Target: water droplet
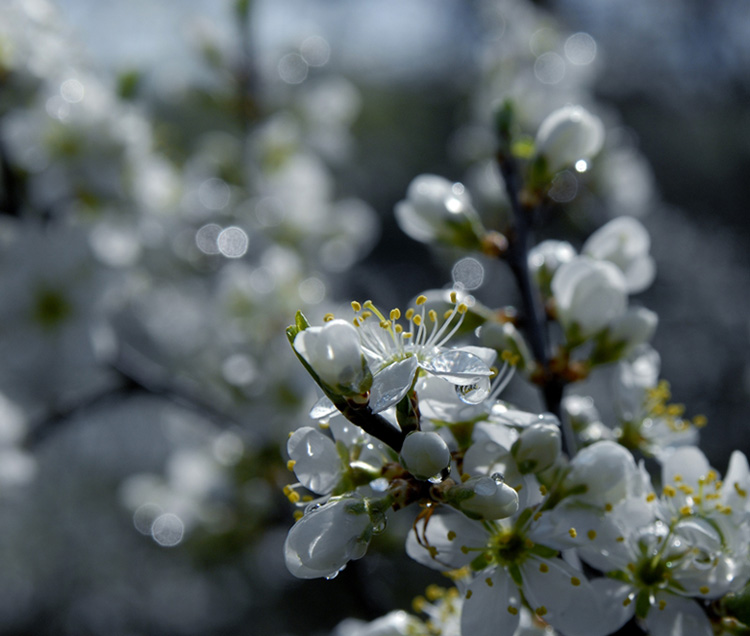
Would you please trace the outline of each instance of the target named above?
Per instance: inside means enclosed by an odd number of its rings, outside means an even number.
[[[447,479],[450,474],[451,469],[449,465],[438,474],[437,474],[427,479],[427,481],[434,484],[438,484]]]
[[[370,482],[370,486],[374,491],[379,492],[384,492],[388,489],[389,483],[385,477],[381,477]]]
[[[505,479],[503,474],[498,472],[496,472],[491,475],[491,478],[496,481],[495,482],[499,484],[504,483]]]
[[[482,403],[490,394],[490,382],[488,378],[480,378],[477,382],[467,385],[462,385],[454,387],[460,400],[465,403],[474,405]]]
[[[332,580],[336,578],[340,572],[342,570],[339,570],[329,575],[325,576],[326,580]]]
[[[304,514],[306,515],[316,510],[321,507],[321,504],[317,502],[311,502],[306,506],[304,510]]]
[[[387,524],[387,520],[384,514],[380,514],[372,517],[372,530],[373,534],[380,534],[384,532],[386,528]]]

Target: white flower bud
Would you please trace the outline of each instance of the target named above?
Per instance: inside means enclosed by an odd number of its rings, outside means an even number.
[[[591,235],[582,248],[582,253],[598,260],[606,260],[615,264],[624,274],[627,284],[628,293],[635,293],[645,290],[652,282],[655,275],[655,264],[649,253],[650,245],[650,236],[639,220],[625,215],[614,219],[603,226]]]
[[[523,431],[518,439],[513,445],[511,453],[516,461],[520,472],[524,474],[532,472],[537,473],[547,469],[555,463],[561,454],[561,438],[559,426],[551,423],[534,424]]]
[[[305,579],[334,576],[351,560],[355,560],[364,556],[372,534],[372,522],[365,509],[362,501],[347,498],[332,500],[322,506],[307,513],[290,528],[284,547],[286,565],[290,572],[299,578]]]
[[[575,249],[569,242],[556,240],[545,240],[530,249],[528,255],[528,265],[530,273],[544,294],[548,294],[550,281],[559,267],[563,264],[572,261],[577,255]]]
[[[627,305],[627,291],[624,276],[618,268],[608,261],[598,261],[587,257],[579,256],[572,261],[561,266],[554,275],[551,285],[556,304],[557,317],[568,332],[573,328],[578,329],[578,335],[584,338],[592,336],[610,324],[624,313]]]
[[[589,159],[600,150],[604,139],[604,127],[600,119],[589,112],[581,106],[568,105],[551,113],[541,124],[536,137],[536,153],[546,158],[548,170],[553,173],[581,159]]]
[[[614,505],[632,494],[635,487],[640,483],[638,470],[632,455],[629,451],[619,444],[611,441],[600,441],[582,449],[571,462],[571,469],[565,480],[565,489],[578,491],[577,496],[587,503],[598,506],[603,506],[608,503]]]
[[[613,322],[607,334],[607,339],[613,343],[625,343],[625,353],[651,340],[658,324],[658,314],[644,307],[630,307],[620,318]]]
[[[351,392],[360,392],[360,387],[366,376],[366,364],[362,353],[359,335],[356,328],[345,320],[333,320],[320,327],[310,327],[298,333],[294,340],[294,348],[307,362],[321,381],[332,388],[338,388]]]
[[[470,197],[462,184],[452,182],[438,175],[424,174],[415,178],[408,187],[406,199],[397,203],[394,210],[397,222],[403,231],[414,239],[423,242],[428,242],[455,234],[457,227],[461,227],[464,232],[473,233],[473,224],[476,220],[476,213],[472,205]],[[453,228],[448,227],[452,224]]]
[[[458,488],[471,491],[471,496],[460,501],[459,506],[464,512],[490,520],[494,520],[506,518],[516,513],[519,506],[518,493],[504,482],[501,478],[485,476],[470,478]]]
[[[448,445],[438,433],[430,432],[414,431],[405,438],[401,451],[401,458],[407,470],[419,479],[427,479],[437,475],[450,464],[451,457]]]

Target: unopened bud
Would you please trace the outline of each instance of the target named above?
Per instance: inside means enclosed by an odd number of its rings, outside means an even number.
[[[469,497],[461,498],[459,504],[460,509],[471,516],[476,516],[483,519],[494,520],[506,518],[516,513],[519,506],[518,493],[505,483],[500,476],[482,476],[472,478],[463,483],[459,488],[465,492],[469,491]]]
[[[551,423],[541,423],[532,425],[523,431],[511,448],[511,453],[515,460],[521,473],[537,473],[545,470],[554,464],[560,456],[561,448],[561,436],[559,426]]]
[[[600,150],[604,139],[604,127],[600,119],[589,112],[583,107],[569,105],[552,112],[541,124],[536,137],[536,152],[545,158],[549,172],[554,173],[574,163],[580,159],[589,159]]]
[[[401,451],[401,458],[405,466],[417,479],[427,479],[437,475],[450,465],[451,456],[448,446],[439,433],[416,431],[409,434],[404,441]]]

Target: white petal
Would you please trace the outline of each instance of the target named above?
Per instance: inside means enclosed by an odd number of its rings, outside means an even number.
[[[560,559],[545,559],[531,557],[521,565],[524,593],[532,609],[538,612],[544,607],[542,618],[564,634],[574,634],[578,636],[601,636],[605,617],[600,600],[583,574]]]
[[[312,407],[309,413],[309,418],[317,420],[326,418],[338,412],[338,409],[328,397],[322,396]]]
[[[520,602],[520,595],[517,587],[503,568],[493,568],[479,573],[469,586],[463,603],[461,619],[461,634],[473,636],[495,636],[509,634],[513,634],[519,624]],[[512,607],[516,612],[508,611]]]
[[[378,413],[398,403],[407,393],[411,387],[417,367],[417,359],[413,355],[404,360],[388,365],[374,376],[370,394],[369,406],[373,412]]]
[[[482,548],[487,544],[488,534],[480,522],[469,519],[461,513],[449,508],[445,508],[429,517],[418,521],[407,537],[406,550],[408,555],[419,563],[438,570],[457,569],[471,562],[480,552],[474,548]],[[432,555],[427,546],[434,548]]]
[[[302,427],[293,433],[287,443],[287,453],[294,462],[294,472],[301,483],[310,490],[319,494],[329,493],[339,481],[341,474],[341,461],[332,440],[317,430],[310,427]]]
[[[672,452],[666,455],[662,463],[662,483],[666,485],[674,483],[675,474],[681,476],[681,482],[689,485],[696,489],[698,488],[698,481],[701,477],[705,477],[711,469],[709,464],[705,456],[701,450],[693,446],[689,446],[676,449]]]
[[[705,613],[694,600],[666,593],[657,593],[656,598],[657,604],[652,606],[646,618],[646,624],[648,628],[648,633],[661,636],[713,636],[711,625]],[[658,601],[665,601],[663,610],[659,608]]]
[[[482,359],[475,355],[458,349],[453,349],[439,354],[426,361],[420,363],[420,366],[428,372],[443,378],[455,384],[461,385],[473,383],[478,378],[491,376],[492,372],[489,367]]]

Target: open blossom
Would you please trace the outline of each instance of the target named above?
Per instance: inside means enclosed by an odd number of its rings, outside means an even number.
[[[536,152],[545,158],[550,172],[555,172],[575,163],[578,159],[588,159],[594,155],[600,150],[604,140],[604,127],[600,119],[581,106],[568,105],[553,112],[543,121],[539,128],[536,139]]]

